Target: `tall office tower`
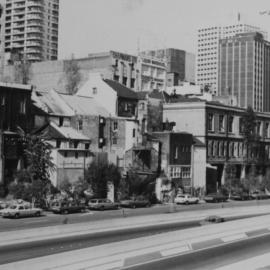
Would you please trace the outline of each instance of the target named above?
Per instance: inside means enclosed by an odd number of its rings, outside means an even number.
[[[239,34],[230,38],[220,40],[219,45],[219,81],[218,79],[219,87],[219,95],[226,96],[224,95],[237,97],[239,107],[243,107],[252,106],[255,111],[264,112],[270,112],[270,43],[264,40],[262,34],[254,32],[256,33],[251,33]]]
[[[3,42],[2,51],[5,55],[5,62],[7,62],[12,52],[22,53],[27,60],[31,62],[35,62],[47,60],[56,60],[58,52],[58,29],[59,7],[59,0],[5,0],[4,6],[2,36]]]
[[[203,28],[198,30],[197,50],[196,73],[196,84],[201,85],[204,87],[207,86],[214,94],[218,94],[218,66],[219,40],[224,38],[228,38],[233,36],[237,34],[253,32],[260,32],[267,40],[267,33],[259,28],[254,26],[240,23],[228,26],[216,26],[207,28]]]

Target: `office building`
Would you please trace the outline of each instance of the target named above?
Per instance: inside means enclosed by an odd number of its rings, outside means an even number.
[[[22,1],[14,0],[5,0],[3,15],[2,40],[2,54],[4,54],[4,60],[6,64],[12,61],[12,53],[20,54],[21,55],[31,62],[35,62],[47,60],[56,60],[58,52],[58,29],[59,7],[59,0],[20,0]]]
[[[218,92],[218,64],[219,44],[219,40],[222,39],[232,37],[237,34],[253,32],[259,32],[263,35],[264,39],[267,39],[267,33],[259,28],[258,27],[252,26],[239,22],[239,23],[233,25],[225,26],[215,26],[206,28],[202,28],[198,30],[197,50],[196,75],[196,84],[206,87],[215,94],[219,93]]]
[[[270,81],[269,77],[270,67],[270,43],[264,40],[263,36],[259,33],[247,33],[245,34],[237,34],[236,36],[220,40],[219,45],[219,66],[218,95],[223,96],[229,96],[236,97],[239,106],[245,108],[251,105],[255,111],[266,112],[270,112]]]

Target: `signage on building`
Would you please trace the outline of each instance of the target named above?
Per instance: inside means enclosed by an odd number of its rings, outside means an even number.
[[[117,52],[113,51],[111,51],[112,57],[120,60],[131,62],[136,63],[137,59],[137,57],[130,55]]]

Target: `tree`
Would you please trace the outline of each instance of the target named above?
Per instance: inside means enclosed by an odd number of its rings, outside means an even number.
[[[117,166],[113,164],[109,164],[105,162],[101,162],[95,161],[91,163],[86,171],[85,176],[86,181],[90,184],[94,194],[94,196],[98,197],[103,198],[107,197],[108,185],[109,183],[113,183],[113,184],[115,188],[115,193],[117,193],[117,189],[118,189],[121,177],[121,175]]]
[[[76,93],[78,91],[78,87],[81,80],[81,75],[79,67],[77,63],[74,59],[72,55],[72,59],[64,62],[64,70],[66,82],[66,89],[67,93],[72,95]]]
[[[162,131],[163,127],[163,106],[161,101],[158,106],[150,104],[148,106],[148,121],[147,125],[148,129],[149,132],[158,131]]]
[[[25,133],[22,129],[18,128],[18,132],[20,136],[20,141],[19,141],[22,146],[22,158],[24,162],[25,168],[18,171],[16,177],[16,181],[11,184],[9,188],[9,191],[14,194],[14,187],[20,187],[20,190],[27,194],[21,194],[22,197],[30,197],[35,199],[40,198],[44,198],[50,189],[51,185],[50,178],[50,174],[55,168],[51,155],[52,146],[39,136],[31,134]]]

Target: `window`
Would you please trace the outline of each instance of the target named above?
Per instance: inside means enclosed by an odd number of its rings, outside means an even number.
[[[141,110],[145,110],[145,105],[143,101],[141,104],[140,102],[140,108]]]
[[[261,122],[257,122],[256,127],[256,131],[257,135],[261,135]]]
[[[1,96],[0,105],[3,106],[5,105],[5,96]]]
[[[97,88],[95,87],[92,88],[92,93],[95,94],[97,94]]]
[[[112,142],[112,144],[116,145],[117,143],[117,138],[115,137],[113,137]]]
[[[265,125],[265,137],[268,138],[269,138],[269,122],[266,122]]]
[[[233,116],[229,116],[228,123],[228,132],[232,133],[233,132],[233,128],[234,118]]]
[[[178,159],[178,147],[176,147],[175,150],[175,157],[173,158]]]
[[[115,121],[113,123],[113,129],[114,131],[118,130],[118,123],[119,122]]]
[[[136,129],[134,127],[133,132],[133,138],[135,138],[136,134]]]
[[[213,131],[214,129],[214,118],[212,113],[209,113],[208,116],[208,131]]]
[[[183,179],[190,178],[191,177],[190,168],[191,167],[182,167],[182,175],[181,175]]]
[[[224,115],[219,115],[219,130],[220,132],[224,132],[225,128],[224,130]]]
[[[244,120],[245,119],[241,118],[239,120],[239,132],[240,134],[244,134]]]
[[[64,153],[64,154],[65,159],[68,155],[68,152],[66,150]]]
[[[75,158],[78,159],[78,152],[75,152]]]
[[[78,121],[78,130],[83,130],[83,121],[84,120],[80,119]]]
[[[26,112],[26,100],[24,97],[20,102],[20,106],[19,110],[20,108],[20,113],[23,114],[27,113]]]

